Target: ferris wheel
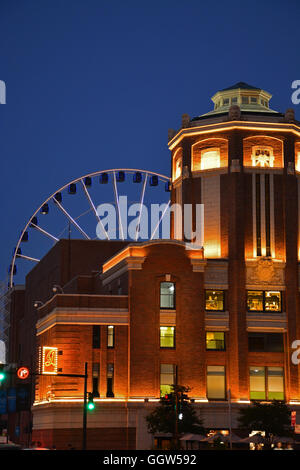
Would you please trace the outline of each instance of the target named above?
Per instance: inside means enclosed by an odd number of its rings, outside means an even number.
[[[13,288],[16,279],[18,283],[37,262],[62,238],[77,238],[92,240],[100,238],[96,228],[100,229],[102,239],[112,240],[111,234],[105,225],[99,211],[99,206],[109,204],[116,208],[117,219],[117,240],[128,240],[122,219],[120,201],[125,198],[128,203],[138,205],[139,210],[136,225],[134,241],[142,239],[139,228],[141,219],[146,207],[151,204],[161,204],[164,208],[157,223],[149,233],[148,239],[159,238],[159,228],[170,204],[171,181],[169,177],[155,172],[137,169],[121,169],[102,170],[82,176],[64,185],[43,201],[32,215],[21,232],[13,252],[11,264],[8,271],[9,275],[8,287]]]

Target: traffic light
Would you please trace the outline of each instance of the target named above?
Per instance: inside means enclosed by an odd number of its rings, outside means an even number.
[[[4,364],[0,364],[0,384],[6,379],[7,375],[7,374],[4,368],[5,368],[5,365]]]
[[[170,394],[165,394],[164,396],[164,400],[167,405],[171,404],[171,398]]]
[[[87,409],[90,411],[93,411],[95,408],[94,398],[93,393],[88,393]]]

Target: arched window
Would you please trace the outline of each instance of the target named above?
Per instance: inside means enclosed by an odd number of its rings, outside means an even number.
[[[243,139],[243,165],[247,167],[276,168],[283,168],[284,164],[283,153],[283,141],[276,137],[272,137],[265,135],[253,135]]]
[[[201,161],[200,166],[201,164],[201,170],[211,169],[216,168],[220,168],[220,153],[219,149],[215,148],[210,148],[212,149],[206,149],[201,151]]]
[[[173,159],[173,181],[174,181],[179,178],[182,174],[182,149],[178,149],[175,153]]]
[[[294,163],[296,163],[295,166],[297,172],[300,172],[300,152],[299,150],[296,154],[295,159],[296,162]]]
[[[200,171],[210,170],[224,168],[228,166],[228,141],[223,138],[208,138],[196,142],[192,144],[191,153],[191,167],[193,172]]]

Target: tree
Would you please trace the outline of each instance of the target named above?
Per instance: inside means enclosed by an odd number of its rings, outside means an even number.
[[[294,433],[291,427],[290,412],[289,407],[284,402],[275,400],[271,403],[266,403],[254,402],[252,406],[239,410],[239,415],[238,419],[240,428],[246,429],[250,431],[265,431],[266,444],[268,448],[272,441],[272,436],[290,436]]]
[[[146,417],[147,425],[148,429],[151,434],[159,433],[171,433],[173,436],[173,447],[178,448],[178,439],[181,434],[188,433],[201,434],[205,432],[202,423],[189,399],[187,394],[190,390],[188,387],[172,385],[172,392],[161,397],[159,406],[155,408],[151,414]]]

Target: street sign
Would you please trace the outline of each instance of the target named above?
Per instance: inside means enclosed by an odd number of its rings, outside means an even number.
[[[23,366],[21,367],[17,370],[17,374],[18,378],[24,380],[28,378],[30,373],[29,369],[26,367]]]
[[[58,348],[54,347],[43,346],[42,351],[42,374],[57,375],[57,362]]]

